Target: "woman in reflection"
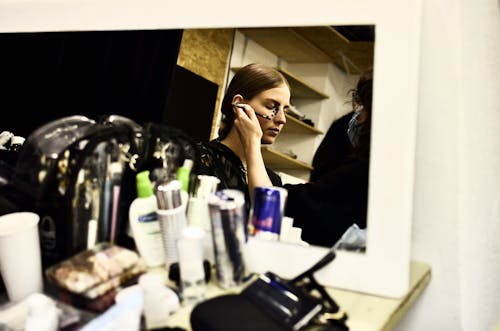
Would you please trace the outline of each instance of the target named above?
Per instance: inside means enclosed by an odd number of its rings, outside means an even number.
[[[273,171],[265,167],[260,150],[261,144],[273,144],[286,122],[285,114],[290,106],[290,87],[286,79],[279,71],[261,64],[254,63],[245,66],[237,71],[230,83],[221,104],[222,118],[218,138],[206,143],[201,143],[201,166],[199,174],[211,175],[219,178],[220,182],[218,189],[237,189],[245,192],[248,210],[250,198],[253,187],[249,189],[247,180],[255,176],[253,169],[258,169],[263,172],[268,185],[282,186],[281,178]]]
[[[294,218],[293,226],[302,228],[302,239],[310,244],[330,247],[334,245],[351,225],[356,224],[361,228],[366,228],[366,223],[370,145],[371,107],[372,95],[372,72],[361,76],[354,91],[353,105],[355,110],[348,124],[347,134],[352,146],[352,152],[336,166],[322,174],[320,178],[304,184],[285,184],[288,194],[285,211],[285,215]],[[257,186],[269,186],[271,183],[260,165],[263,161],[258,159],[262,158],[261,154],[256,152],[255,148],[245,146],[253,140],[242,139],[243,150],[253,151],[254,155],[246,155],[247,160],[257,159],[258,161],[248,162],[249,184],[250,189]]]

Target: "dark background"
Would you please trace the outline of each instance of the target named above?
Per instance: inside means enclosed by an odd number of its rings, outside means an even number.
[[[72,115],[84,115],[95,120],[110,114],[123,115],[142,125],[147,122],[163,123],[181,129],[197,140],[209,140],[218,87],[217,85],[176,64],[182,37],[183,30],[133,30],[127,31],[46,32],[38,33],[0,33],[0,109],[3,117],[0,123],[0,132],[7,131],[26,138],[37,128],[51,121]],[[0,177],[9,178],[15,161],[7,151],[0,152]],[[0,298],[5,289],[0,276]]]
[[[4,117],[1,122],[0,129],[10,131],[17,135],[26,136],[39,126],[57,118],[77,114],[86,116],[96,120],[104,114],[119,114],[130,118],[141,124],[147,121],[163,122],[169,111],[166,106],[171,95],[172,81],[182,36],[182,30],[142,30],[140,31],[97,31],[75,32],[14,33],[0,34],[0,79],[2,86],[0,94],[0,108]]]
[[[208,141],[210,137],[211,129],[218,89],[218,85],[180,66],[175,66],[170,93],[167,104],[164,121],[170,125],[175,127],[182,128],[185,133],[197,140]]]

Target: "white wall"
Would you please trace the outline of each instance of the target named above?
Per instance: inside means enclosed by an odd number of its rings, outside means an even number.
[[[496,0],[423,0],[423,7],[419,106],[412,253],[414,259],[427,262],[432,266],[432,280],[422,296],[397,327],[397,331],[426,330],[454,330],[481,331],[496,330],[500,325],[500,96],[500,2]]]

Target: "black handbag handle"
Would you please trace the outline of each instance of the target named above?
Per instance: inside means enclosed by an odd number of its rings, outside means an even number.
[[[321,258],[321,259],[308,269],[297,276],[290,281],[294,283],[306,277],[311,276],[317,271],[321,269],[327,265],[335,259],[336,255],[335,251],[333,248],[328,251],[326,255]]]
[[[334,323],[339,327],[346,327],[345,322],[348,317],[346,313],[342,311],[339,306],[335,301],[328,293],[322,285],[318,283],[314,276],[315,272],[321,269],[333,261],[336,256],[335,249],[332,247],[321,259],[308,269],[289,281],[289,282],[295,286],[300,287],[309,292],[316,291],[320,294],[323,305],[325,309],[324,313],[330,316],[330,324]]]

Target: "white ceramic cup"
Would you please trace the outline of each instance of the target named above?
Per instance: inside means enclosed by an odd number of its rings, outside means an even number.
[[[35,213],[29,212],[16,212],[0,216],[0,272],[7,291],[10,301],[18,301],[28,296],[29,294],[43,291],[43,282],[41,262],[41,255],[39,242],[38,229],[39,216]]]

